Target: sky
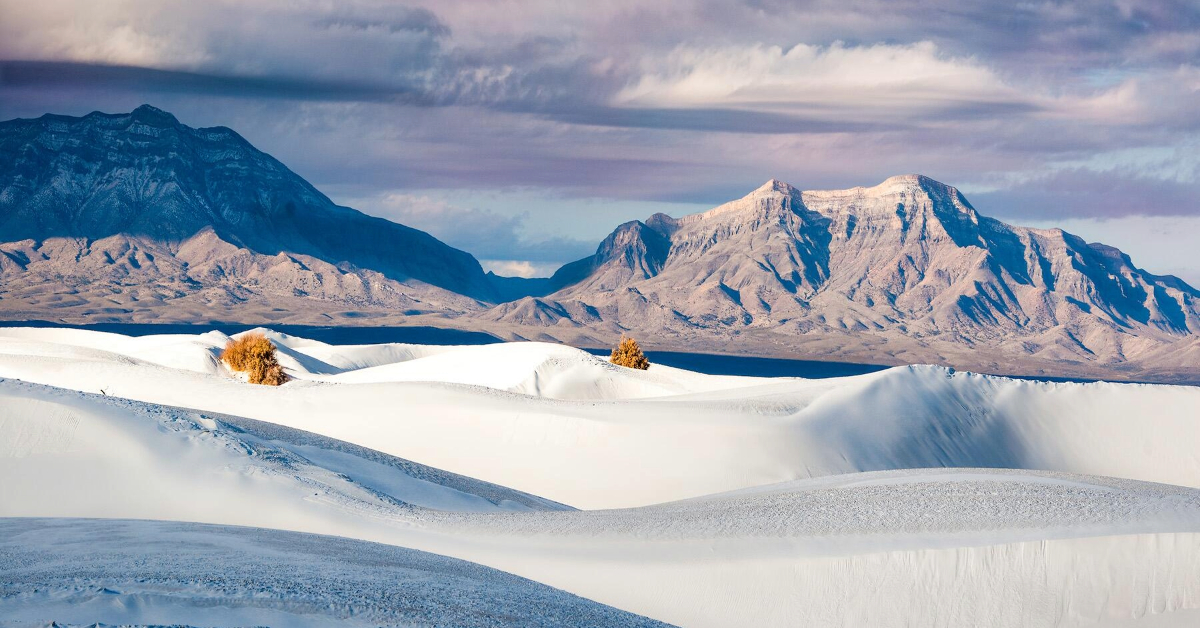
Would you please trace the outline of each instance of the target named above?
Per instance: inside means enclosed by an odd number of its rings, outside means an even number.
[[[472,253],[501,274],[546,275],[562,263],[588,255],[615,224],[661,211],[678,217],[739,198],[772,177],[808,190],[870,185],[896,174],[920,173],[959,188],[980,212],[1018,225],[1057,227],[1125,249],[1140,267],[1200,281],[1200,1],[975,2],[966,0],[683,1],[342,1],[0,0],[0,118],[128,111],[145,102],[169,111],[189,126],[229,126],[317,186],[336,202],[422,229]]]

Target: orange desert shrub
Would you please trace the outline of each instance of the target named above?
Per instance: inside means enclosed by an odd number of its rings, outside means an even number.
[[[220,357],[232,370],[248,373],[250,383],[277,386],[289,381],[277,359],[275,346],[263,334],[255,333],[245,335],[240,338],[229,340]]]
[[[288,376],[284,372],[281,365],[275,364],[267,369],[263,374],[261,379],[258,383],[271,386],[278,386],[288,381]]]
[[[620,341],[617,347],[613,349],[610,358],[610,362],[617,365],[642,370],[647,370],[650,364],[636,341],[632,338],[623,336]]]

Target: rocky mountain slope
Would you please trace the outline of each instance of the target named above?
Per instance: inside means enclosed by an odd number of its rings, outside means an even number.
[[[775,350],[804,347],[807,352],[830,356],[960,363],[964,350],[997,350],[1010,357],[1120,365],[1155,358],[1181,366],[1196,350],[1200,319],[1200,293],[1175,277],[1154,275],[1138,268],[1119,249],[1087,242],[1060,229],[1040,230],[1012,226],[980,215],[956,189],[921,175],[894,176],[875,187],[833,191],[802,191],[774,179],[743,198],[699,214],[676,219],[662,214],[620,226],[591,257],[563,267],[564,286],[546,297],[521,299],[477,315],[500,325],[552,327],[551,335],[568,336],[570,328],[633,332],[655,340],[708,338],[720,350],[738,342]]]
[[[887,363],[938,363],[992,372],[1200,380],[1200,293],[1177,278],[1146,273],[1118,250],[1060,231],[1015,227],[980,215],[956,189],[918,175],[895,176],[874,187],[805,192],[774,179],[741,199],[700,214],[674,218],[662,214],[619,225],[593,255],[561,267],[550,279],[522,280],[485,274],[472,256],[419,231],[337,205],[292,171],[227,128],[192,129],[161,110],[145,105],[128,114],[52,115],[0,123],[0,318],[68,321],[345,323],[428,324],[486,330],[501,336],[604,346],[626,332],[661,348]]]
[[[176,307],[230,307],[253,301],[266,310],[291,297],[319,297],[349,308],[370,306],[444,312],[478,308],[478,300],[495,300],[495,291],[472,255],[447,246],[426,233],[336,205],[306,181],[226,127],[192,129],[161,110],[145,105],[128,114],[93,113],[79,118],[55,115],[0,123],[0,243],[0,278],[4,278],[3,298],[20,300],[32,310],[94,300],[96,311],[132,312],[177,299]]]

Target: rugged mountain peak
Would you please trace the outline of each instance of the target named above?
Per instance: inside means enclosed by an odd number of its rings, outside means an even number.
[[[127,113],[107,113],[95,111],[81,117],[77,117],[55,114],[46,114],[34,120],[12,120],[0,124],[16,124],[20,123],[36,125],[48,130],[60,133],[77,133],[84,129],[103,131],[129,130],[132,124],[142,125],[142,135],[148,131],[154,135],[169,130],[172,136],[186,135],[189,131],[202,132],[221,130],[234,134],[223,126],[216,129],[193,129],[182,124],[173,114],[148,104],[144,104]]]
[[[141,122],[164,126],[174,126],[180,124],[176,117],[172,114],[148,104],[143,104],[132,111],[128,116],[132,119]]]
[[[665,220],[652,218],[655,229],[665,233],[671,233],[685,226],[701,224],[746,223],[756,222],[766,217],[788,214],[802,208],[801,191],[789,184],[775,179],[771,179],[742,198],[724,204],[705,212],[686,216],[673,220],[673,224]],[[669,229],[661,229],[659,225],[667,225]]]
[[[645,278],[654,276],[660,269],[667,256],[670,244],[661,234],[640,221],[635,220],[622,224],[600,244],[597,250],[596,257],[599,264],[616,261],[637,271]]]
[[[651,278],[659,273],[669,254],[671,244],[669,238],[659,231],[637,220],[622,224],[601,242],[594,255],[565,266],[552,276],[551,283],[557,288],[572,285],[574,289],[593,290],[610,290],[617,289],[633,281]]]
[[[652,215],[645,221],[645,225],[667,238],[678,228],[678,220],[664,213],[659,212]]]
[[[1126,360],[1131,350],[1147,351],[1200,333],[1200,303],[1196,290],[1176,278],[1156,276],[1136,268],[1128,256],[1109,246],[1091,245],[1063,231],[1017,228],[980,215],[956,188],[918,174],[894,176],[876,185],[839,190],[802,191],[773,179],[744,197],[704,212],[676,219],[662,215],[623,225],[605,240],[596,255],[571,265],[574,284],[549,298],[584,305],[606,322],[625,328],[663,326],[677,333],[689,329],[786,329],[799,334],[878,334],[922,343],[945,340],[947,346],[998,346],[1007,342],[1024,352],[1091,360]],[[667,251],[661,264],[649,264],[655,251]]]
[[[880,186],[893,185],[920,185],[926,182],[939,183],[924,175],[912,173],[913,174],[903,174],[890,176],[881,183]]]
[[[955,188],[922,175],[909,174],[891,177],[874,186],[835,190],[804,191],[800,195],[803,206],[828,218],[833,222],[834,237],[850,238],[855,230],[865,227],[872,231],[891,232],[903,242],[915,237],[925,239],[949,238],[959,247],[985,246],[980,230],[981,218],[962,194]]]
[[[904,174],[890,177],[878,184],[870,187],[858,186],[846,189],[826,190],[806,190],[801,194],[810,198],[844,198],[851,197],[878,198],[900,196],[912,197],[914,195],[934,198],[957,199],[965,205],[965,200],[956,188],[920,174]]]
[[[64,237],[98,240],[121,234],[174,246],[209,228],[222,240],[261,255],[297,254],[310,256],[347,269],[370,269],[398,282],[421,283],[482,300],[494,300],[495,292],[477,261],[467,253],[448,246],[426,233],[339,206],[277,160],[255,148],[233,131],[223,127],[193,129],[179,122],[172,114],[145,104],[131,112],[120,114],[93,113],[83,117],[50,115],[34,120],[16,120],[0,123],[0,233],[6,242]]]
[[[793,186],[785,182],[772,178],[749,194],[747,197],[759,196],[777,193],[787,195],[792,195],[796,194],[800,191]]]
[[[882,190],[886,190],[898,188],[947,188],[948,186],[929,177],[918,174],[903,174],[889,177],[876,186],[867,189]]]

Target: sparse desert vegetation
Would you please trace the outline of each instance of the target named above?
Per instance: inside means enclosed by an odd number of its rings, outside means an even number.
[[[636,340],[630,337],[623,336],[618,345],[613,350],[610,357],[610,362],[617,365],[640,370],[647,370],[651,364],[645,356]]]
[[[219,358],[232,370],[247,373],[250,383],[263,385],[278,386],[289,381],[277,359],[275,345],[261,333],[250,333],[237,338],[230,338]]]

